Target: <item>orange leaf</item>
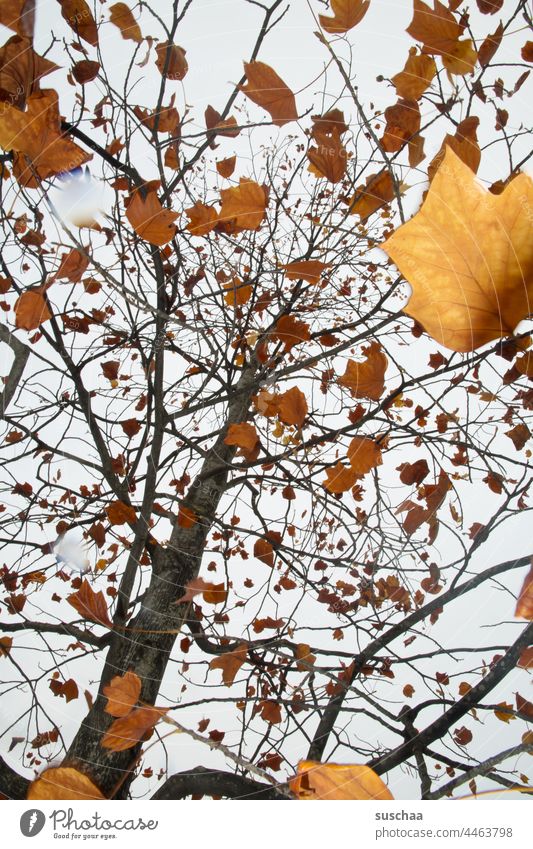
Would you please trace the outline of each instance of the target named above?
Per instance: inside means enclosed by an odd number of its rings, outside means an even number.
[[[533,703],[522,697],[519,693],[515,693],[516,704],[517,710],[526,715],[529,719],[533,719]]]
[[[298,115],[294,95],[287,85],[269,65],[258,61],[243,64],[248,83],[240,87],[242,92],[255,103],[265,109],[271,116],[275,125],[282,126],[292,120],[297,119]]]
[[[333,17],[328,17],[323,15],[319,15],[319,21],[322,28],[327,32],[331,34],[337,34],[344,33],[355,26],[362,20],[366,13],[370,4],[370,0],[330,0],[330,6],[333,13]]]
[[[533,222],[522,212],[525,204],[533,205],[533,179],[521,173],[498,195],[493,195],[477,182],[472,172],[448,146],[444,160],[434,178],[420,211],[409,221],[398,229],[382,246],[412,286],[413,293],[404,311],[418,321],[431,336],[445,346],[459,352],[471,351],[492,340],[512,334],[517,324],[529,314],[533,297],[533,255],[530,250],[533,234]]]
[[[217,172],[224,178],[229,178],[233,173],[235,168],[236,162],[236,156],[232,156],[217,162],[216,165]]]
[[[185,57],[187,52],[181,47],[167,41],[156,46],[156,52],[157,56],[156,65],[161,74],[171,80],[182,80],[188,72],[188,64]]]
[[[408,140],[417,134],[420,128],[421,118],[419,105],[415,100],[399,100],[394,104],[385,109],[384,115],[387,122],[381,144],[384,150],[388,152],[394,152],[399,151]]]
[[[378,174],[372,174],[367,177],[365,185],[357,186],[356,193],[351,199],[350,204],[350,213],[359,215],[363,221],[395,197],[395,190],[393,180],[388,170]]]
[[[222,680],[225,686],[230,687],[233,683],[235,678],[241,667],[247,659],[247,644],[243,643],[231,652],[226,652],[215,658],[209,663],[210,669],[222,669]]]
[[[219,217],[219,221],[233,223],[235,233],[243,230],[257,230],[264,218],[268,200],[265,189],[255,182],[245,178],[240,178],[239,186],[221,190],[221,200],[222,204]]]
[[[296,319],[293,315],[283,315],[276,324],[272,332],[273,337],[277,339],[284,344],[284,349],[287,354],[294,346],[302,342],[310,339],[309,325]]]
[[[353,468],[344,466],[342,463],[338,462],[335,466],[327,469],[326,473],[327,477],[323,485],[331,494],[340,494],[351,489],[356,483],[357,475]]]
[[[39,88],[39,82],[42,77],[58,69],[57,65],[34,52],[30,40],[14,34],[0,49],[0,100],[22,109],[28,96]]]
[[[136,518],[135,508],[119,500],[116,500],[112,502],[105,508],[110,524],[114,525],[131,524],[135,522]]]
[[[166,244],[175,236],[177,229],[173,222],[179,215],[162,207],[155,190],[148,191],[140,189],[135,191],[125,202],[127,210],[126,215],[130,223],[139,237],[155,245],[161,246]]]
[[[195,512],[188,507],[182,503],[179,506],[178,514],[177,523],[179,527],[188,528],[192,527],[198,522],[198,518]]]
[[[444,158],[447,147],[450,147],[459,158],[463,162],[475,173],[477,173],[481,158],[481,152],[477,138],[477,130],[479,123],[479,118],[475,116],[470,116],[458,124],[454,135],[446,134],[440,149],[437,153],[428,167],[428,177],[431,182]]]
[[[46,300],[43,295],[43,289],[33,289],[22,293],[15,303],[16,327],[30,331],[36,329],[44,322],[50,319],[53,315],[50,311]]]
[[[86,775],[71,767],[52,767],[43,771],[37,779],[30,784],[26,799],[31,800],[104,800],[104,796],[98,788]]]
[[[215,584],[211,582],[207,582],[201,577],[194,578],[185,585],[185,593],[175,601],[175,605],[192,601],[195,596],[201,593],[206,603],[213,604],[225,603],[228,593],[223,583]]]
[[[309,167],[310,172],[319,178],[324,177],[333,183],[340,182],[346,173],[347,152],[342,144],[339,133],[336,129],[332,134],[327,134],[319,132],[314,132],[314,138],[317,143],[316,147],[312,146],[308,148],[307,156],[311,163]]]
[[[515,613],[515,617],[526,618],[524,619],[533,620],[533,562],[530,569],[530,570],[523,583],[517,602]]]
[[[110,684],[103,688],[103,694],[107,697],[108,702],[105,708],[105,712],[115,717],[122,717],[129,713],[138,700],[141,692],[141,680],[133,671],[128,671],[122,676],[118,675],[112,678]]]
[[[219,216],[217,210],[213,206],[207,205],[197,201],[194,206],[184,210],[190,220],[187,226],[188,231],[197,236],[204,236],[216,227],[219,220]]]
[[[261,713],[261,718],[265,721],[271,724],[278,724],[282,722],[281,708],[280,704],[272,700],[266,700],[261,702],[260,701]]]
[[[289,781],[290,790],[301,800],[392,800],[393,796],[382,780],[372,769],[365,765],[349,764],[323,764],[312,761],[301,761],[298,765],[298,774]]]
[[[382,459],[381,450],[378,444],[371,438],[357,436],[352,439],[348,448],[347,455],[353,471],[359,476],[364,475],[372,469],[382,464]]]
[[[128,40],[132,40],[137,43],[141,42],[143,38],[140,28],[136,21],[130,8],[124,2],[120,2],[110,6],[110,21],[119,28],[123,39]]]
[[[330,267],[330,263],[326,263],[316,260],[299,260],[280,266],[286,273],[287,279],[292,280],[297,280],[302,279],[312,284],[318,283],[322,273],[325,269]]]
[[[313,665],[316,660],[316,656],[311,653],[310,645],[306,644],[300,643],[296,647],[296,656],[297,662],[296,666],[298,670],[308,671],[309,665]]]
[[[274,550],[272,544],[265,539],[261,538],[257,538],[254,544],[254,556],[261,561],[272,568],[274,565]]]
[[[521,668],[528,669],[533,669],[533,646],[523,650],[517,662],[517,666]]]
[[[83,253],[76,249],[72,249],[68,254],[63,254],[61,258],[60,265],[52,279],[66,279],[72,282],[80,282],[83,275],[88,267],[89,261],[88,257]]]
[[[411,47],[409,51],[409,55],[403,70],[392,77],[392,82],[395,86],[397,95],[401,99],[418,101],[430,84],[436,73],[436,66],[434,60],[430,57],[426,55],[418,55],[415,47]]]
[[[30,160],[39,177],[43,179],[56,175],[66,169],[73,169],[83,164],[92,158],[92,154],[88,154],[62,134],[57,93],[53,90],[34,91],[28,98],[26,111],[22,111],[7,103],[3,104],[0,114],[0,146],[7,150],[12,150],[23,155]],[[30,169],[26,169],[26,160],[22,157],[19,162],[19,168],[24,178],[24,184],[34,188],[36,184]]]
[[[349,388],[354,398],[368,398],[377,402],[383,393],[385,376],[388,363],[387,358],[378,342],[372,342],[369,346],[363,349],[366,359],[361,363],[349,360],[345,373],[338,381],[339,385]]]
[[[247,422],[230,424],[224,442],[225,444],[230,445],[237,446],[245,457],[251,461],[256,459],[259,452],[259,439],[255,427]]]
[[[301,429],[308,412],[308,408],[306,398],[304,394],[296,387],[294,387],[278,396],[277,401],[277,410],[280,420],[287,425],[293,425]]]
[[[13,30],[22,36],[33,37],[35,10],[35,0],[3,0],[0,4],[0,24],[1,24]]]
[[[505,709],[512,710],[513,708],[511,704],[505,702],[501,702],[496,705],[497,708],[503,708],[504,710],[495,709],[494,712],[495,715],[499,720],[508,724],[508,723],[516,718],[513,714],[506,711]]]
[[[126,750],[133,747],[140,741],[146,739],[152,732],[154,727],[168,711],[167,709],[152,707],[138,707],[126,715],[115,720],[108,729],[101,741],[102,747],[116,752]]]
[[[112,628],[112,623],[109,617],[107,605],[104,595],[102,591],[95,593],[86,579],[83,579],[81,586],[75,593],[70,594],[67,598],[68,603],[85,619]]]
[[[77,35],[93,46],[97,46],[98,42],[98,36],[96,24],[86,0],[58,0],[61,7],[62,16],[74,32]]]
[[[232,281],[224,286],[224,289],[227,290],[224,296],[224,300],[227,305],[233,307],[241,306],[248,302],[252,294],[252,285],[243,283],[239,278],[235,277]]]

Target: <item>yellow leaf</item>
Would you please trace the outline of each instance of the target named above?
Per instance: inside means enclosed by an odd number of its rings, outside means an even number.
[[[247,84],[241,87],[241,91],[255,103],[265,109],[271,116],[275,125],[282,126],[292,120],[297,119],[298,115],[294,95],[287,85],[271,67],[265,63],[257,61],[243,64],[247,80]]]
[[[298,765],[298,774],[288,782],[291,790],[300,800],[392,800],[393,796],[380,777],[369,766],[354,764],[323,764],[312,761],[301,761]]]
[[[512,720],[517,719],[514,715],[505,711],[495,709],[494,712],[495,716],[502,722],[508,723]],[[513,705],[504,702],[500,702],[495,708],[506,708],[513,711]]]
[[[416,47],[412,47],[409,52],[409,55],[403,70],[392,77],[392,82],[395,86],[398,97],[407,100],[418,100],[429,86],[436,73],[436,67],[435,62],[430,56],[424,55],[417,55]]]
[[[119,28],[123,39],[128,39],[140,43],[143,38],[139,25],[137,24],[130,8],[125,3],[119,2],[110,7],[110,21]]]
[[[328,17],[323,15],[319,15],[319,20],[320,24],[325,31],[331,34],[339,34],[344,33],[354,27],[362,20],[366,13],[370,4],[370,0],[330,0],[330,7],[334,17]]]
[[[44,770],[37,779],[30,784],[27,795],[27,800],[104,800],[104,796],[98,788],[86,775],[71,767],[53,767]]]
[[[442,164],[436,174],[420,211],[408,222],[400,227],[382,246],[411,285],[413,293],[404,311],[421,323],[428,334],[443,345],[458,352],[471,351],[495,339],[512,334],[517,324],[530,313],[533,294],[533,220],[523,211],[533,208],[533,180],[525,174],[518,175],[499,196],[489,193],[477,182],[471,169],[448,147]]]

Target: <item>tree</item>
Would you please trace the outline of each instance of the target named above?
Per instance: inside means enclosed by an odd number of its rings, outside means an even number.
[[[401,37],[405,66],[390,74],[384,57],[376,94],[365,94],[353,44],[378,10],[366,0],[333,0],[309,10],[281,0],[235,2],[257,29],[254,43],[242,45],[243,71],[223,102],[189,104],[186,85],[206,72],[191,59],[196,1],[154,5],[57,0],[41,18],[30,0],[3,2],[0,22],[12,30],[1,49],[2,240],[2,348],[10,354],[3,388],[2,625],[3,700],[9,706],[0,791],[12,798],[178,798],[200,794],[244,798],[444,796],[477,784],[526,790],[533,706],[523,695],[533,660],[531,544],[527,538],[532,362],[526,327],[532,290],[532,180],[522,171],[530,156],[522,99],[533,59],[526,0],[402,4],[410,23]],[[316,42],[316,74],[301,88],[289,56],[284,70],[269,64],[269,46],[293,16]],[[169,774],[163,754],[177,732],[193,737],[198,766]],[[100,211],[79,200],[101,190]]]

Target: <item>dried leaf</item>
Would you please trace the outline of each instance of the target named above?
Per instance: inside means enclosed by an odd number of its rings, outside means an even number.
[[[298,765],[298,774],[288,782],[291,790],[300,800],[392,800],[393,796],[380,777],[369,766],[356,764],[336,764],[332,763],[324,764],[312,761],[301,761]]]
[[[245,422],[235,423],[229,425],[227,434],[224,440],[224,444],[236,446],[241,450],[242,455],[246,457],[251,462],[257,458],[259,451],[259,438],[256,429],[252,424]]]
[[[33,36],[35,12],[35,0],[3,0],[0,4],[0,23],[16,32],[21,36],[25,36],[31,39]]]
[[[302,427],[308,412],[306,397],[296,386],[277,396],[277,410],[280,420],[287,425],[293,425],[300,428]]]
[[[247,644],[243,643],[230,652],[225,652],[212,660],[210,663],[210,669],[218,669],[222,670],[222,681],[225,686],[231,687],[234,682],[235,678],[241,667],[247,659]]]
[[[324,177],[333,183],[337,183],[342,180],[346,172],[347,152],[341,141],[338,131],[335,131],[331,134],[327,134],[315,132],[314,136],[317,146],[310,146],[307,155],[310,162],[309,170],[317,177]]]
[[[233,173],[235,169],[236,161],[236,156],[232,156],[219,161],[216,163],[216,167],[218,174],[224,178],[229,178]]]
[[[126,715],[115,720],[104,735],[101,742],[102,747],[116,752],[126,750],[133,747],[140,741],[148,738],[152,732],[155,726],[168,711],[168,709],[153,707],[138,707]]]
[[[363,221],[395,197],[395,190],[393,181],[390,172],[387,170],[377,174],[370,174],[367,178],[365,184],[357,187],[355,195],[351,198],[349,212],[360,216]]]
[[[188,64],[185,57],[187,52],[181,47],[167,41],[156,46],[156,52],[157,56],[156,65],[161,74],[168,79],[178,81],[183,79],[187,73],[188,69]]]
[[[149,191],[138,189],[125,200],[126,210],[126,216],[139,237],[155,245],[162,246],[166,244],[175,236],[177,229],[173,223],[179,214],[162,207],[155,190]]]
[[[272,544],[267,540],[263,538],[259,538],[255,540],[254,547],[254,556],[273,569],[274,563],[274,550]]]
[[[382,458],[380,446],[372,439],[365,437],[357,436],[352,439],[348,448],[347,455],[352,469],[358,477],[364,475],[373,469],[382,464]]]
[[[219,218],[221,222],[227,222],[233,225],[233,232],[239,232],[243,230],[257,230],[264,218],[268,200],[265,189],[257,183],[246,178],[240,178],[239,186],[221,190],[221,208]]]
[[[37,779],[30,784],[26,799],[31,800],[76,800],[80,801],[97,800],[105,800],[104,796],[98,788],[86,775],[71,767],[52,767],[43,771]]]
[[[118,675],[113,677],[109,684],[103,688],[103,694],[109,700],[105,708],[105,712],[115,717],[122,717],[128,714],[139,699],[141,691],[141,679],[133,672],[128,670],[123,676]]]
[[[519,321],[528,315],[533,294],[533,255],[530,250],[533,233],[533,222],[521,213],[525,203],[533,204],[533,179],[521,173],[497,196],[491,194],[475,181],[472,171],[447,147],[444,162],[439,168],[420,211],[408,222],[400,227],[382,246],[412,286],[413,293],[404,311],[418,321],[431,336],[445,346],[459,352],[471,351],[494,339],[511,334]]]
[[[287,279],[292,280],[297,280],[302,279],[312,284],[318,283],[322,274],[325,269],[330,267],[330,263],[325,263],[318,260],[300,260],[281,266],[285,271]]]
[[[326,479],[323,483],[324,488],[332,494],[340,494],[349,490],[355,485],[357,478],[357,474],[352,467],[347,467],[338,461],[336,466],[326,469]]]
[[[138,43],[142,42],[143,38],[140,28],[136,21],[130,8],[123,1],[110,6],[110,21],[119,28],[123,39],[128,39]]]
[[[33,50],[30,39],[14,35],[0,48],[0,100],[22,109],[28,96],[39,89],[39,81],[46,75],[58,69],[56,64],[40,56]]]
[[[50,319],[53,316],[49,309],[48,304],[43,294],[44,288],[28,290],[22,293],[15,303],[16,327],[20,329],[24,329],[28,331],[37,329],[42,323]]]
[[[52,280],[61,279],[66,279],[72,282],[80,282],[89,264],[89,260],[87,255],[76,249],[72,249],[68,254],[63,254],[61,258],[60,265]]]
[[[215,228],[219,221],[219,216],[217,211],[213,206],[207,205],[197,201],[194,206],[184,210],[190,220],[186,229],[192,234],[198,236],[202,236],[206,235]]]
[[[107,605],[103,592],[99,590],[96,594],[86,579],[83,579],[81,586],[77,591],[69,595],[66,599],[71,606],[85,619],[110,628],[112,627],[112,623],[109,617]]]
[[[133,507],[119,500],[116,500],[112,502],[105,508],[108,519],[111,525],[133,524],[136,520],[136,513]]]
[[[272,336],[284,344],[284,349],[285,353],[289,352],[294,346],[310,339],[309,325],[296,319],[293,315],[284,315],[277,322],[272,332]]]
[[[193,600],[195,596],[201,593],[206,603],[213,604],[225,603],[228,592],[223,582],[216,584],[211,582],[207,582],[201,577],[194,578],[185,585],[185,593],[175,601],[175,605],[189,602]]]
[[[98,46],[98,34],[96,24],[94,18],[86,0],[58,0],[61,7],[61,12],[64,19],[74,32],[78,36],[93,46]]]
[[[370,0],[330,0],[330,7],[334,17],[319,15],[319,21],[322,28],[327,32],[331,34],[341,34],[346,32],[356,26],[364,17],[369,7]]]
[[[529,620],[533,620],[533,562],[530,569],[530,570],[524,581],[524,582],[520,591],[515,610],[515,616]]]
[[[367,398],[378,402],[383,393],[385,380],[385,374],[388,363],[387,359],[379,343],[373,342],[363,350],[366,359],[362,362],[349,360],[344,375],[337,380],[338,384],[348,388],[354,398]]]
[[[294,95],[287,85],[271,67],[265,63],[256,61],[244,64],[244,69],[247,79],[247,84],[240,87],[241,91],[255,103],[265,109],[271,116],[275,125],[282,126],[292,120],[297,119],[298,115]]]
[[[403,70],[392,77],[392,82],[395,86],[397,95],[400,99],[415,101],[419,100],[430,84],[436,73],[436,66],[434,61],[430,56],[418,54],[416,47],[411,47],[409,51],[409,55]]]
[[[100,71],[101,66],[97,61],[87,60],[80,60],[73,65],[72,70],[72,75],[77,82],[83,85],[95,79]]]

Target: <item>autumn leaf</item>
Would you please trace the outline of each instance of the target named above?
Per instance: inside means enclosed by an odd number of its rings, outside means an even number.
[[[420,484],[430,472],[426,459],[421,459],[412,464],[408,463],[401,464],[397,469],[400,473],[400,480],[407,485]]]
[[[273,724],[278,724],[282,722],[281,707],[278,702],[271,700],[265,700],[259,703],[261,718],[266,722]]]
[[[139,237],[155,245],[162,246],[166,244],[175,236],[177,229],[173,223],[179,214],[162,207],[155,190],[148,190],[138,189],[130,197],[125,200],[127,218]]]
[[[205,581],[202,577],[197,577],[192,579],[185,586],[185,593],[175,601],[175,605],[189,602],[193,600],[195,596],[201,593],[206,603],[213,604],[225,603],[228,593],[223,582],[217,584]]]
[[[83,579],[81,586],[77,591],[69,595],[66,599],[71,606],[85,619],[110,628],[112,627],[112,623],[109,617],[107,605],[104,595],[102,591],[94,592],[91,586],[86,579]]]
[[[433,10],[421,0],[414,0],[413,13],[413,18],[407,30],[412,37],[423,44],[423,54],[440,55],[444,65],[450,73],[463,75],[472,72],[476,61],[477,55],[471,40],[459,41],[462,31],[461,27],[454,17],[451,11],[438,0],[434,0],[434,6]]]
[[[337,380],[339,384],[348,388],[354,398],[367,398],[378,402],[383,392],[386,372],[388,361],[379,343],[373,341],[369,346],[362,349],[366,359],[362,362],[349,360],[344,375]]]
[[[156,46],[156,52],[157,56],[156,65],[162,76],[164,76],[168,79],[176,81],[182,80],[188,72],[188,64],[185,57],[187,52],[181,47],[167,41]]]
[[[365,184],[357,187],[355,195],[350,200],[350,205],[349,212],[360,216],[363,221],[395,197],[395,187],[390,172],[387,170],[377,174],[370,174],[367,178]]]
[[[527,648],[522,651],[520,656],[517,662],[517,666],[521,668],[528,669],[533,669],[533,646]]]
[[[505,702],[499,702],[494,711],[495,716],[501,721],[507,724],[516,718],[513,714],[508,712],[513,710],[513,705]]]
[[[312,654],[309,644],[299,643],[296,647],[295,655],[297,660],[296,666],[298,670],[304,671],[308,671],[309,665],[313,665],[316,660],[316,656]]]
[[[275,125],[282,126],[292,120],[297,119],[298,115],[294,95],[287,85],[271,67],[265,63],[258,61],[243,64],[247,80],[246,85],[240,86],[241,91],[252,101],[266,110],[271,116]]]
[[[524,581],[518,597],[515,612],[515,617],[523,618],[529,620],[533,620],[533,562],[530,569],[530,570]]]
[[[325,263],[318,260],[299,260],[280,266],[285,271],[287,279],[292,280],[297,280],[302,279],[312,284],[318,283],[324,270],[330,267],[330,263]]]
[[[525,446],[526,442],[530,439],[531,433],[528,427],[524,423],[520,423],[510,430],[505,432],[506,436],[511,439],[517,451],[522,450]]]
[[[60,265],[57,271],[54,275],[52,279],[66,279],[72,282],[80,282],[89,264],[89,258],[85,253],[73,248],[68,254],[63,254],[61,258]]]
[[[11,637],[6,636],[2,636],[0,639],[0,657],[7,657],[11,650],[13,641]]]
[[[105,800],[104,796],[98,788],[86,775],[71,767],[51,767],[43,771],[29,786],[26,798],[30,800],[76,800],[80,801],[97,800]]]
[[[256,538],[254,545],[254,556],[273,569],[274,564],[274,550],[272,544],[267,540],[263,538]]]
[[[440,149],[437,153],[428,167],[428,178],[431,183],[436,173],[444,158],[447,147],[450,147],[459,158],[476,174],[482,157],[477,138],[477,129],[479,125],[479,117],[471,115],[458,124],[454,135],[446,134]]]
[[[236,156],[233,156],[217,161],[216,166],[217,171],[219,175],[226,179],[230,177],[233,173],[235,168],[236,162]]]
[[[369,766],[358,764],[339,764],[331,763],[323,764],[312,761],[299,761],[297,775],[289,781],[289,787],[299,800],[392,800],[393,796],[380,777]]]
[[[525,203],[533,207],[533,180],[525,174],[518,175],[500,195],[493,195],[477,183],[472,172],[451,149],[447,148],[444,162],[439,168],[420,211],[408,222],[400,227],[382,246],[412,286],[413,293],[404,311],[419,322],[429,335],[446,347],[459,352],[471,351],[497,338],[512,334],[517,324],[528,315],[533,294],[533,254],[531,250],[533,223],[522,211]]]
[[[42,323],[49,320],[52,316],[46,300],[43,293],[44,287],[37,289],[31,289],[24,292],[20,295],[15,304],[16,327],[20,329],[24,329],[29,331],[37,329]]]
[[[342,463],[338,462],[335,466],[331,467],[326,470],[326,480],[322,483],[327,491],[333,494],[341,494],[349,490],[354,486],[357,479],[357,474],[353,468],[344,466]]]
[[[24,184],[33,187],[37,185],[31,172],[25,173],[26,165],[25,156],[29,159],[41,180],[58,174],[65,170],[65,162],[72,169],[85,163],[92,158],[92,154],[88,154],[63,134],[61,127],[57,93],[52,89],[34,92],[28,97],[26,111],[22,111],[7,103],[3,104],[0,113],[0,145],[6,150],[12,150],[24,156],[19,163],[19,168],[24,180]]]
[[[111,525],[133,524],[136,519],[136,513],[133,507],[119,500],[116,500],[112,502],[105,508],[108,519]]]
[[[109,700],[105,708],[105,712],[115,717],[122,717],[128,714],[137,702],[141,692],[141,679],[133,672],[129,670],[123,675],[118,675],[113,677],[109,684],[103,688],[103,694]]]
[[[226,293],[224,296],[224,300],[227,305],[236,308],[245,304],[250,300],[253,291],[251,285],[242,281],[235,277],[233,280],[224,286]]]
[[[225,652],[212,660],[209,665],[210,669],[220,669],[222,672],[222,681],[225,686],[231,687],[239,670],[246,660],[248,648],[246,643],[242,643],[230,652]]]
[[[124,751],[135,746],[140,741],[146,739],[152,732],[154,727],[168,711],[168,709],[142,706],[135,709],[126,715],[115,720],[104,735],[101,742],[102,747],[115,752]]]
[[[330,7],[334,17],[319,15],[319,21],[322,28],[327,32],[331,34],[341,34],[346,32],[356,26],[364,17],[370,5],[370,0],[330,0]]]
[[[123,39],[128,39],[140,43],[143,38],[140,28],[136,21],[130,8],[124,2],[120,2],[110,6],[110,21],[119,28]]]
[[[219,215],[215,207],[197,201],[193,206],[184,210],[190,220],[186,229],[192,234],[198,236],[204,236],[214,229],[218,223],[219,219]]]
[[[418,54],[416,47],[411,47],[409,51],[409,55],[403,70],[392,77],[391,82],[394,84],[398,98],[416,101],[420,99],[422,95],[431,83],[436,73],[436,67],[435,62],[430,56]]]
[[[35,13],[35,0],[3,0],[0,4],[0,23],[16,32],[21,36],[25,36],[31,39],[33,36]]]
[[[40,56],[33,50],[30,39],[14,35],[0,48],[0,100],[22,109],[28,96],[39,89],[39,81],[46,75],[59,69],[57,65],[45,58]]]
[[[296,387],[294,387],[279,395],[276,400],[277,411],[280,419],[284,424],[293,425],[300,428],[302,427],[308,412],[308,408],[305,395]]]
[[[272,336],[284,344],[284,350],[287,354],[294,346],[310,339],[309,325],[296,319],[292,314],[282,316],[277,322],[272,332]]]
[[[258,456],[260,447],[259,438],[256,429],[252,424],[245,422],[233,423],[229,425],[227,434],[224,440],[225,444],[238,447],[245,458],[252,463]]]
[[[95,79],[102,68],[98,62],[89,60],[81,60],[72,66],[72,75],[77,82],[83,85]]]
[[[315,132],[314,137],[317,146],[310,146],[308,151],[307,156],[310,161],[309,171],[319,178],[324,177],[331,183],[337,183],[342,180],[346,172],[347,152],[341,141],[338,131],[335,131],[331,134]]]
[[[64,697],[67,703],[78,698],[79,692],[76,682],[72,678],[62,681],[52,678],[50,682],[50,688],[55,696]]]
[[[240,178],[239,186],[221,190],[220,194],[222,204],[219,216],[221,222],[233,222],[236,233],[242,230],[257,230],[264,218],[268,200],[265,189],[257,183],[246,178]]]
[[[381,450],[377,442],[370,438],[357,436],[352,439],[348,448],[347,455],[351,465],[352,470],[359,476],[364,475],[373,469],[382,464],[382,459]]]
[[[93,46],[97,46],[98,42],[98,34],[95,21],[86,0],[58,0],[61,7],[61,12],[64,19],[74,32],[76,34]]]

